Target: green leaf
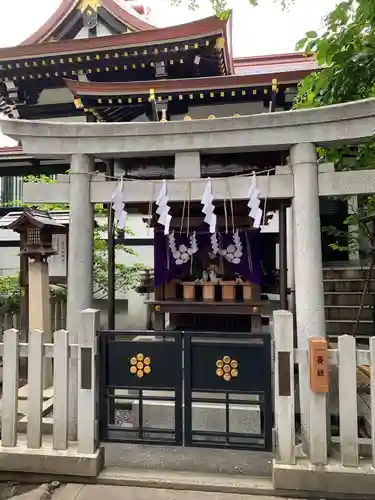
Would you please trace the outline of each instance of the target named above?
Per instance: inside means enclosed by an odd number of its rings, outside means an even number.
[[[318,36],[317,32],[315,31],[308,31],[307,33],[306,31],[306,36],[308,39],[317,38]]]
[[[304,48],[309,38],[305,37],[303,38],[297,42],[296,47],[295,45],[295,50],[298,51],[299,51]]]

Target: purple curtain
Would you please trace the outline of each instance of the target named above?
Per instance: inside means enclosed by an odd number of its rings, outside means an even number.
[[[196,236],[198,251],[185,264],[177,265],[170,249],[168,236],[164,236],[163,231],[154,230],[154,268],[155,286],[158,286],[173,279],[181,279],[189,275],[194,267],[200,263],[200,268],[206,269],[210,262],[209,255],[212,251],[212,247],[210,239],[211,234],[197,231]],[[238,274],[243,280],[248,280],[257,284],[261,284],[260,244],[260,230],[250,230],[248,231],[239,231],[240,238],[242,246],[242,255],[238,264],[234,264],[223,258],[225,274],[232,275]],[[217,237],[220,249],[225,249],[233,245],[233,234],[231,233],[217,233]],[[190,240],[186,233],[180,235],[179,232],[175,232],[175,240],[177,251],[181,245],[185,247],[180,250],[184,250],[190,247]]]

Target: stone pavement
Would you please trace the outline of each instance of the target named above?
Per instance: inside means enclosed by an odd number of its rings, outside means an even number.
[[[260,496],[245,495],[229,493],[207,492],[187,491],[167,489],[161,489],[121,486],[95,485],[76,485],[70,484],[55,493],[51,500],[147,500],[195,500],[198,498],[201,500],[260,500]],[[280,500],[279,497],[262,496],[261,500]]]
[[[114,443],[104,443],[106,468],[114,468],[144,470],[184,471],[201,473],[246,475],[256,477],[271,477],[273,453],[242,450],[216,449],[210,448],[180,447],[138,444]]]

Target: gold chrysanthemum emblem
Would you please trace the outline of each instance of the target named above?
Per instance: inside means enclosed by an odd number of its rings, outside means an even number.
[[[145,357],[143,353],[139,353],[130,359],[129,363],[130,367],[129,369],[131,374],[135,375],[139,378],[143,378],[145,375],[149,375],[151,372],[151,358],[146,356]]]
[[[238,367],[239,367],[238,360],[232,359],[228,356],[224,356],[223,358],[216,361],[216,375],[222,378],[226,381],[230,381],[232,378],[236,378],[239,372]]]

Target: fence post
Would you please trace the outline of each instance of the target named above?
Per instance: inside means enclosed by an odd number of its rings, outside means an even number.
[[[53,449],[58,450],[66,450],[68,446],[68,402],[69,394],[68,390],[69,386],[69,333],[65,330],[59,330],[54,333],[54,403],[53,434]]]
[[[44,364],[43,339],[43,332],[39,330],[33,330],[29,333],[28,350],[28,390],[27,413],[27,448],[40,449],[42,442],[42,416],[43,394],[43,368]]]
[[[356,342],[353,336],[345,335],[338,338],[338,355],[339,403],[340,427],[340,440],[341,460],[342,466],[358,466],[358,423],[357,392],[357,374],[356,351]]]
[[[328,436],[327,429],[329,424],[327,418],[327,393],[323,392],[316,392],[312,390],[310,378],[310,365],[308,365],[309,371],[304,376],[308,377],[309,397],[309,452],[310,462],[315,465],[324,465],[327,463],[328,447]],[[309,363],[311,362],[309,352]]]
[[[87,309],[80,312],[80,330],[78,333],[78,435],[78,453],[93,454],[96,450],[98,440],[97,404],[97,386],[96,365],[97,343],[97,332],[99,328],[99,311],[94,309]]]
[[[19,372],[19,334],[18,330],[12,329],[4,331],[3,373],[2,417],[1,434],[3,447],[14,447],[17,443],[17,431],[16,427],[18,406]]]
[[[293,315],[290,311],[281,310],[273,312],[275,351],[275,417],[276,439],[276,462],[283,464],[295,464],[295,398],[294,375],[293,325]]]

